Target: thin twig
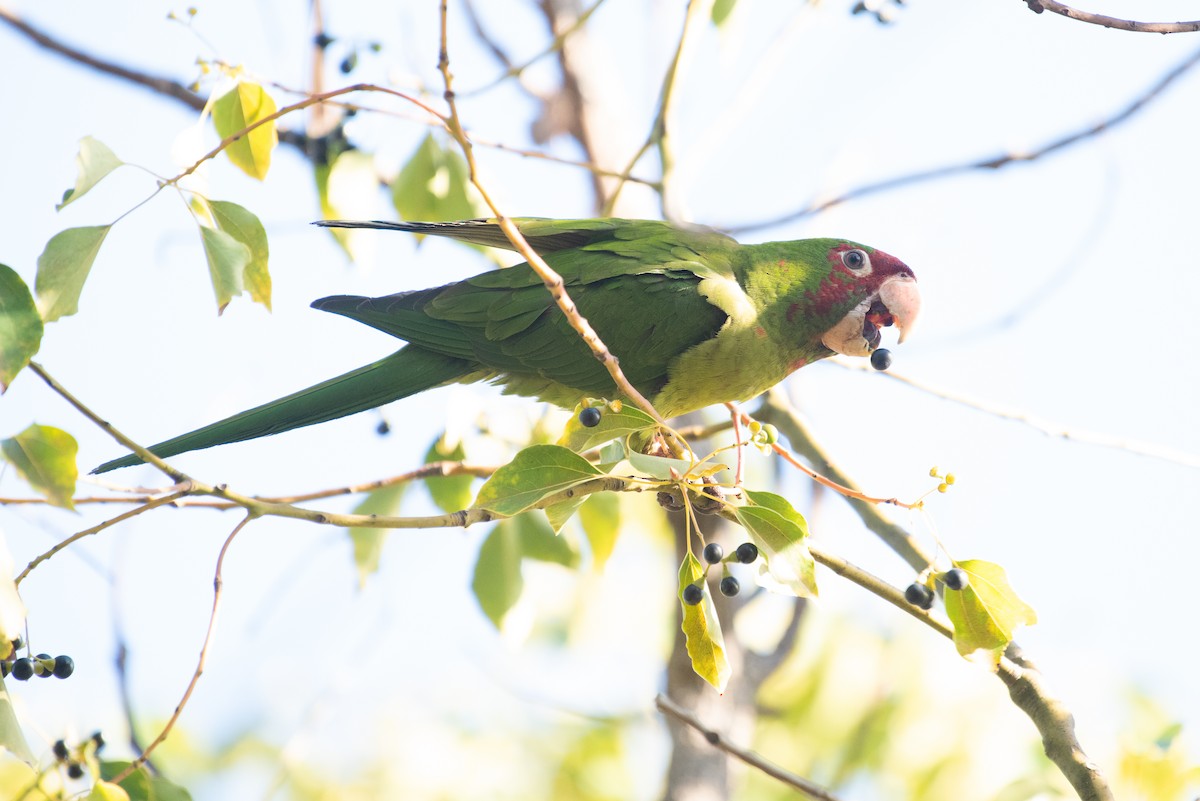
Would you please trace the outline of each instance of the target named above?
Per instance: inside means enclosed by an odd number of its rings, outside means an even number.
[[[672,169],[674,162],[667,129],[667,118],[689,31],[704,3],[689,0],[680,36],[671,62],[664,76],[656,115],[644,142],[628,163],[612,192],[605,202],[601,216],[611,216],[621,191],[639,161],[652,146],[658,145],[660,157],[661,176],[659,190],[664,216],[670,218],[665,195],[668,176]]]
[[[505,64],[507,69],[493,80],[480,87],[463,92],[461,96],[469,97],[484,93],[510,78],[520,78],[523,72],[543,58],[561,49],[566,39],[584,26],[606,0],[596,0],[593,4],[579,14],[573,23],[553,37],[552,41],[540,52],[518,65],[514,65],[504,52],[485,34],[471,2],[466,3],[469,18],[476,34],[498,60]]]
[[[684,708],[665,695],[660,694],[655,697],[655,705],[663,713],[691,727],[701,734],[709,744],[773,778],[820,801],[838,801],[838,798],[823,787],[803,777],[786,770],[761,756],[755,752],[732,743],[715,731],[709,728],[688,710]]]
[[[456,103],[448,51],[448,17],[447,0],[441,0],[440,7],[441,30],[438,68],[442,75],[445,88],[444,97],[448,107],[447,128],[460,146],[468,165],[470,180],[491,210],[499,226],[514,247],[540,277],[571,326],[580,336],[596,358],[603,364],[621,393],[660,424],[665,425],[665,421],[649,401],[626,378],[620,368],[618,359],[607,347],[577,308],[567,292],[563,280],[527,242],[514,222],[501,212],[481,183],[470,140],[462,126]]]
[[[146,502],[141,506],[127,511],[92,527],[75,533],[55,545],[47,551],[34,558],[14,580],[15,585],[19,585],[36,567],[70,545],[79,540],[97,533],[119,523],[163,505],[168,505],[187,495],[187,489],[173,492]]]
[[[1145,456],[1192,468],[1200,468],[1200,456],[1157,444],[1122,438],[1114,435],[1072,428],[1022,411],[939,388],[900,374],[888,371],[884,375],[928,394],[999,418],[1018,422],[1050,437],[1074,442],[1119,450],[1138,455]],[[855,366],[836,362],[841,366],[851,369],[860,369]]]
[[[1200,31],[1200,20],[1173,22],[1142,22],[1111,17],[1095,13],[1082,11],[1052,0],[1023,0],[1033,12],[1040,13],[1047,11],[1080,21],[1102,26],[1108,28],[1128,31],[1164,34]]]
[[[224,559],[233,540],[249,521],[256,517],[251,513],[236,525],[224,542],[218,555],[213,580],[213,601],[209,621],[196,667],[192,676],[179,703],[159,734],[127,767],[114,777],[111,781],[118,784],[146,763],[153,751],[168,737],[193,693],[203,672],[209,650],[215,631],[223,586],[222,571]]]
[[[1033,161],[1080,142],[1107,132],[1124,122],[1143,109],[1169,86],[1200,62],[1199,49],[1157,80],[1125,107],[1103,120],[1054,140],[1029,152],[1010,152],[987,158],[920,171],[863,185],[822,201],[813,203],[801,209],[773,219],[738,225],[720,226],[721,229],[736,234],[789,223],[814,215],[851,200],[924,182],[979,170],[995,170],[1014,163]]]

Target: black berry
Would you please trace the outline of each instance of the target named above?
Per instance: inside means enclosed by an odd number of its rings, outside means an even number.
[[[880,371],[888,370],[892,363],[892,358],[889,350],[880,348],[874,351],[870,357],[870,362],[873,368]]]
[[[722,594],[728,597],[736,596],[740,590],[740,585],[736,578],[732,576],[726,576],[720,581],[719,588]]]
[[[697,584],[691,584],[684,588],[682,595],[685,603],[689,605],[697,605],[703,600],[703,589]]]
[[[953,568],[945,573],[942,577],[942,580],[948,589],[955,590],[961,590],[967,586],[969,582],[967,573],[961,569],[957,568]]]
[[[356,52],[352,52],[341,61],[339,65],[339,69],[342,74],[349,74],[356,68],[358,59]]]
[[[67,774],[72,779],[81,779],[84,774],[83,766],[77,762],[71,762],[67,768]]]
[[[16,680],[23,681],[28,681],[34,674],[34,663],[32,659],[27,657],[15,660],[12,665],[11,670],[12,675]]]
[[[595,427],[601,422],[601,411],[595,407],[588,407],[581,410],[579,417],[580,424],[586,427]]]
[[[69,752],[64,741],[60,739],[53,744],[52,750],[55,757],[60,761],[64,761],[69,757]]]
[[[47,678],[53,673],[54,658],[47,654],[43,653],[37,655],[34,664],[35,674],[43,678]]]
[[[745,542],[738,546],[735,552],[737,561],[743,564],[751,564],[759,557],[759,551],[756,545],[751,542]]]
[[[65,679],[72,675],[74,670],[74,663],[71,657],[64,655],[59,655],[54,659],[53,675],[59,679]]]
[[[93,733],[90,739],[94,744],[97,751],[101,750],[105,746],[105,741],[100,730]]]
[[[722,546],[718,543],[713,542],[706,545],[703,551],[703,556],[706,562],[710,564],[715,564],[720,563],[724,555]]]
[[[390,424],[385,420],[381,420],[376,427],[376,434],[381,437],[390,434]]]
[[[907,587],[904,594],[907,601],[917,607],[927,610],[931,608],[933,603],[934,593],[930,588],[923,584],[914,582]]]

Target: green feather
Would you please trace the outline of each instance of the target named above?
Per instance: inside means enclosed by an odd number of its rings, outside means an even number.
[[[655,221],[516,219],[520,231],[562,278],[571,299],[619,361],[627,379],[667,417],[726,401],[747,399],[780,381],[797,366],[831,355],[821,336],[871,295],[872,287],[848,274],[832,275],[839,249],[863,247],[840,240],[810,240],[743,246],[722,234]],[[524,263],[440,287],[375,298],[336,295],[313,302],[313,307],[361,322],[410,343],[392,356],[325,382],[151,447],[161,457],[268,435],[343,417],[450,382],[489,380],[512,392],[571,407],[584,395],[616,397],[612,378],[569,324],[532,268]],[[326,221],[319,225],[348,228],[381,228],[448,237],[475,244],[512,249],[495,221],[470,220],[444,223]],[[141,462],[133,455],[105,463],[95,473]],[[908,272],[906,266],[880,253],[894,271]]]

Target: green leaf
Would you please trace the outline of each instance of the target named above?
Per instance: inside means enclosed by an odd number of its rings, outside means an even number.
[[[562,528],[590,496],[578,496],[544,508],[544,513],[549,524],[555,534],[560,533]]]
[[[442,148],[433,134],[428,134],[392,183],[392,202],[401,219],[419,221],[468,219],[476,216],[476,207],[469,190],[469,172],[464,158],[453,148]]]
[[[243,80],[232,90],[216,100],[213,105],[212,118],[218,135],[224,140],[274,113],[277,109],[275,102],[262,86],[253,82]],[[261,125],[230,144],[225,151],[229,160],[250,176],[259,180],[264,179],[270,167],[271,154],[278,141],[276,122],[272,121]]]
[[[523,589],[522,560],[528,558],[574,568],[579,564],[579,555],[563,538],[557,537],[540,514],[522,514],[495,525],[480,547],[472,580],[472,590],[483,611],[497,628],[501,627],[505,615],[518,601]]]
[[[249,250],[249,261],[243,270],[243,283],[254,301],[263,304],[267,309],[271,310],[271,279],[268,268],[269,250],[266,231],[257,216],[236,203],[213,200],[208,202],[213,220],[218,229],[242,244]]]
[[[64,193],[62,202],[57,205],[55,209],[59,210],[83,196],[101,180],[116,168],[125,164],[107,146],[89,136],[81,139],[76,161],[78,173],[75,186]]]
[[[734,514],[758,547],[763,559],[759,568],[758,583],[769,590],[804,597],[815,597],[818,593],[815,575],[815,562],[805,543],[808,534],[807,523],[803,517],[786,499],[771,493],[745,490],[751,505],[733,508]]]
[[[252,258],[250,248],[223,231],[201,225],[200,230],[211,279],[218,305],[218,314],[222,313],[234,297],[242,293],[244,287],[243,277]]]
[[[191,801],[191,795],[187,790],[161,776],[150,776],[143,766],[119,783],[119,788],[126,793],[130,801]],[[127,768],[131,763],[127,761],[102,761],[100,765],[101,779],[106,782],[111,782],[113,778]]]
[[[706,586],[700,604],[690,605],[683,601],[683,590],[689,585],[703,580],[705,570],[693,554],[689,551],[680,567],[678,592],[683,614],[682,629],[686,639],[686,647],[694,672],[722,693],[732,672],[727,659],[720,624],[715,612],[710,592]]]
[[[425,484],[434,503],[445,513],[455,513],[470,506],[472,497],[471,490],[473,475],[455,475],[453,476],[429,476],[424,479]],[[465,450],[460,440],[451,449],[444,434],[432,443],[425,455],[424,464],[443,461],[460,462],[466,458]]]
[[[28,287],[18,274],[8,266],[0,264],[0,394],[4,393],[15,377],[29,362],[32,356],[38,351],[44,330],[44,326]]]
[[[967,586],[960,590],[946,589],[944,593],[945,608],[953,626],[955,646],[961,655],[970,656],[978,651],[988,652],[994,665],[999,663],[999,659],[1018,626],[1035,624],[1037,619],[1035,611],[1021,600],[1009,585],[1004,568],[994,563],[980,560],[967,560],[953,563],[956,567],[966,572],[969,580]]]
[[[590,495],[579,512],[579,518],[588,541],[592,556],[592,568],[597,571],[602,571],[615,546],[620,529],[620,499],[616,493],[604,492]]]
[[[121,786],[101,780],[95,783],[91,791],[87,797],[87,801],[131,801],[131,797]],[[151,798],[147,794],[146,799]]]
[[[472,508],[487,510],[499,515],[511,517],[534,506],[545,498],[604,474],[593,465],[569,449],[556,445],[535,445],[518,452],[510,463],[497,470],[480,489]]]
[[[349,535],[353,548],[353,554],[360,588],[364,585],[367,578],[378,571],[383,543],[389,531],[388,529],[369,527],[354,527],[349,529]],[[396,514],[407,484],[396,484],[371,491],[354,509],[354,514],[387,516]]]
[[[656,423],[648,414],[630,404],[619,404],[619,411],[615,411],[601,400],[588,399],[587,405],[599,409],[601,413],[600,423],[593,427],[583,426],[579,419],[579,413],[584,408],[584,404],[577,405],[559,440],[558,444],[577,452],[582,452],[619,437],[625,437],[632,433],[656,429]]]
[[[728,469],[728,466],[718,462],[707,461],[702,464],[679,459],[644,454],[627,449],[626,457],[632,467],[643,474],[663,480],[671,480],[676,477],[686,476],[691,479],[700,479]],[[672,476],[672,470],[676,475]]]
[[[728,19],[736,4],[736,0],[714,0],[711,12],[711,18],[714,24],[719,27]]]
[[[46,497],[52,505],[74,510],[72,499],[78,474],[76,459],[77,443],[71,435],[57,428],[33,424],[14,437],[0,441],[0,453],[34,489]]]
[[[110,230],[110,225],[73,228],[62,231],[52,237],[39,257],[35,288],[42,317],[45,322],[52,322],[62,317],[75,314],[78,310],[78,302],[84,284],[101,246]]]

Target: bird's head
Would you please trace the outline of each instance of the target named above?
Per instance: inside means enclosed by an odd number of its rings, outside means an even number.
[[[914,323],[920,308],[920,298],[913,271],[901,261],[884,252],[851,242],[835,241],[826,250],[827,269],[816,288],[811,290],[811,301],[818,312],[830,315],[837,322],[820,336],[821,343],[832,351],[850,356],[868,356],[880,345],[880,328],[895,325],[899,332],[899,341],[903,342]]]

